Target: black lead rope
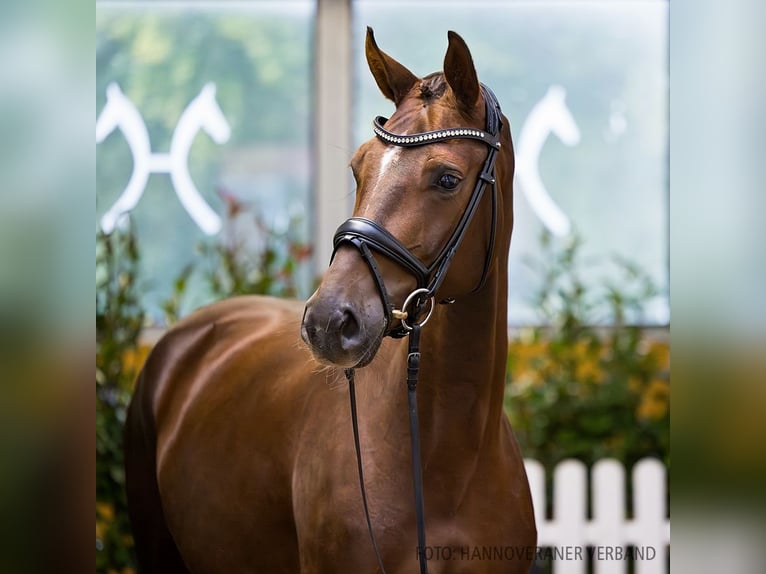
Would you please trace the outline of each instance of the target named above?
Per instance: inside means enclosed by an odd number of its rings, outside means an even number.
[[[420,573],[427,574],[424,502],[423,490],[419,426],[417,406],[417,387],[420,363],[420,339],[421,325],[415,323],[409,333],[409,345],[407,363],[407,385],[413,483],[414,489],[417,532],[417,550]],[[344,371],[349,384],[349,392],[352,424],[362,502],[369,534],[378,565],[382,574],[386,573],[372,527],[367,500],[360,445],[355,389],[355,370],[351,368]]]
[[[382,563],[382,559],[379,551],[373,531],[367,501],[361,454],[356,403],[355,388],[355,372],[353,368],[343,370],[348,381],[352,423],[355,448],[363,507],[369,534],[377,561],[382,574],[386,574]]]
[[[415,322],[409,334],[409,346],[407,364],[408,405],[410,430],[413,483],[414,489],[418,547],[417,551],[421,574],[427,574],[424,503],[419,427],[417,405],[417,387],[420,364],[420,339],[421,325]]]

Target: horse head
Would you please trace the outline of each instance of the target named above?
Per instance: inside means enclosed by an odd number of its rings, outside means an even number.
[[[397,106],[393,114],[383,125],[376,120],[376,136],[359,146],[350,163],[357,187],[353,220],[361,221],[368,233],[400,246],[395,252],[407,251],[431,271],[435,262],[440,268],[444,253],[469,207],[488,153],[488,146],[469,137],[440,138],[445,132],[480,133],[486,126],[485,92],[480,85],[468,47],[460,36],[450,31],[443,71],[420,78],[378,48],[372,30],[368,28],[365,48],[368,65],[381,92]],[[384,336],[401,325],[386,307],[387,301],[400,310],[407,296],[423,284],[392,250],[376,252],[372,259],[363,254],[366,247],[341,241],[336,237],[334,257],[319,287],[306,304],[301,333],[318,361],[346,368],[363,366],[373,359]],[[507,248],[512,222],[511,182],[513,174],[513,156],[509,128],[504,120],[496,166],[498,193],[496,210],[492,208],[488,190],[477,204],[475,213],[443,279],[430,295],[437,301],[467,295],[483,282],[490,262],[494,214],[497,214],[498,237],[504,237],[495,254]],[[407,134],[435,133],[434,142],[408,144]]]

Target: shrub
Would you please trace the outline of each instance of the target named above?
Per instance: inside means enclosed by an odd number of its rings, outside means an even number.
[[[628,467],[644,456],[656,456],[669,465],[669,351],[666,341],[650,336],[648,329],[627,320],[640,318],[643,305],[657,293],[650,279],[637,267],[623,260],[615,261],[622,277],[618,285],[606,281],[600,286],[588,287],[583,279],[584,263],[581,254],[582,241],[575,236],[562,248],[557,248],[550,236],[542,237],[543,261],[531,263],[543,279],[534,303],[541,313],[544,325],[525,330],[511,340],[509,348],[506,409],[525,456],[539,460],[549,469],[562,459],[572,457],[590,464],[603,457],[615,457]]]
[[[300,241],[295,230],[299,228],[299,220],[292,218],[284,231],[276,231],[272,226],[268,226],[259,212],[227,193],[221,192],[227,206],[224,230],[219,238],[201,242],[196,248],[200,256],[196,264],[189,264],[178,276],[174,282],[172,295],[161,304],[167,323],[171,324],[179,318],[191,275],[199,272],[210,296],[215,300],[241,295],[258,294],[293,298],[298,296],[299,274],[308,270],[301,267],[310,259],[311,247]]]
[[[138,358],[139,340],[143,325],[145,314],[140,302],[140,288],[138,282],[139,249],[132,228],[109,235],[98,232],[96,240],[96,320],[97,342],[96,365],[96,568],[97,572],[132,572],[135,564],[132,548],[133,544],[127,512],[122,444],[122,431],[134,379],[142,361]]]

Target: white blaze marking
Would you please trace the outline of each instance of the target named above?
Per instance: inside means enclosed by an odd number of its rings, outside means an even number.
[[[379,183],[383,178],[388,168],[395,164],[401,151],[401,147],[393,146],[385,151],[381,159],[381,162],[378,174],[374,187],[376,189]]]

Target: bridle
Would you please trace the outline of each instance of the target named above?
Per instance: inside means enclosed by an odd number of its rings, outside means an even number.
[[[420,332],[434,310],[434,297],[445,278],[450,265],[465,236],[487,187],[491,187],[491,224],[489,242],[481,278],[474,292],[482,288],[487,279],[493,256],[497,223],[497,195],[495,177],[495,160],[501,147],[500,138],[502,118],[497,98],[489,88],[481,84],[486,114],[486,129],[466,128],[452,128],[405,135],[394,134],[384,127],[388,119],[380,116],[374,118],[373,127],[375,135],[386,144],[404,147],[416,147],[456,139],[470,139],[483,142],[489,147],[488,153],[464,212],[446,243],[430,265],[426,265],[380,224],[367,218],[351,217],[338,227],[333,242],[333,258],[341,245],[351,244],[359,251],[370,270],[380,295],[385,315],[385,335],[395,338],[409,336],[409,349],[407,363],[408,403],[418,545],[417,551],[421,574],[427,574],[423,493],[416,391],[420,364]],[[379,253],[391,259],[416,278],[416,288],[405,300],[400,310],[392,305],[373,252]],[[355,390],[355,370],[351,368],[344,371],[349,383],[352,423],[362,500],[370,538],[381,573],[385,571],[373,531],[368,508],[363,472],[358,426]],[[426,302],[431,302],[426,316],[418,321],[425,309]],[[399,320],[400,324],[392,329],[393,320]],[[454,303],[453,298],[439,303]]]
[[[451,128],[407,135],[398,135],[385,129],[386,118],[378,115],[373,122],[373,129],[377,137],[387,144],[410,148],[456,139],[470,139],[480,141],[490,148],[468,203],[459,221],[448,240],[432,263],[426,265],[389,232],[375,221],[361,217],[351,217],[338,227],[333,240],[333,259],[339,247],[344,244],[351,244],[358,250],[370,269],[382,301],[386,322],[385,331],[388,336],[401,339],[411,331],[405,317],[419,314],[408,312],[408,302],[417,310],[428,300],[433,298],[444,280],[453,258],[465,236],[487,186],[491,186],[491,197],[492,211],[489,244],[480,282],[475,291],[484,285],[491,265],[496,233],[497,205],[494,170],[496,156],[500,149],[501,111],[494,93],[482,83],[481,88],[484,97],[486,116],[486,130],[471,128]],[[417,283],[415,290],[408,298],[400,311],[392,305],[373,252],[385,255],[413,275]],[[403,321],[398,327],[391,329],[394,319]]]

